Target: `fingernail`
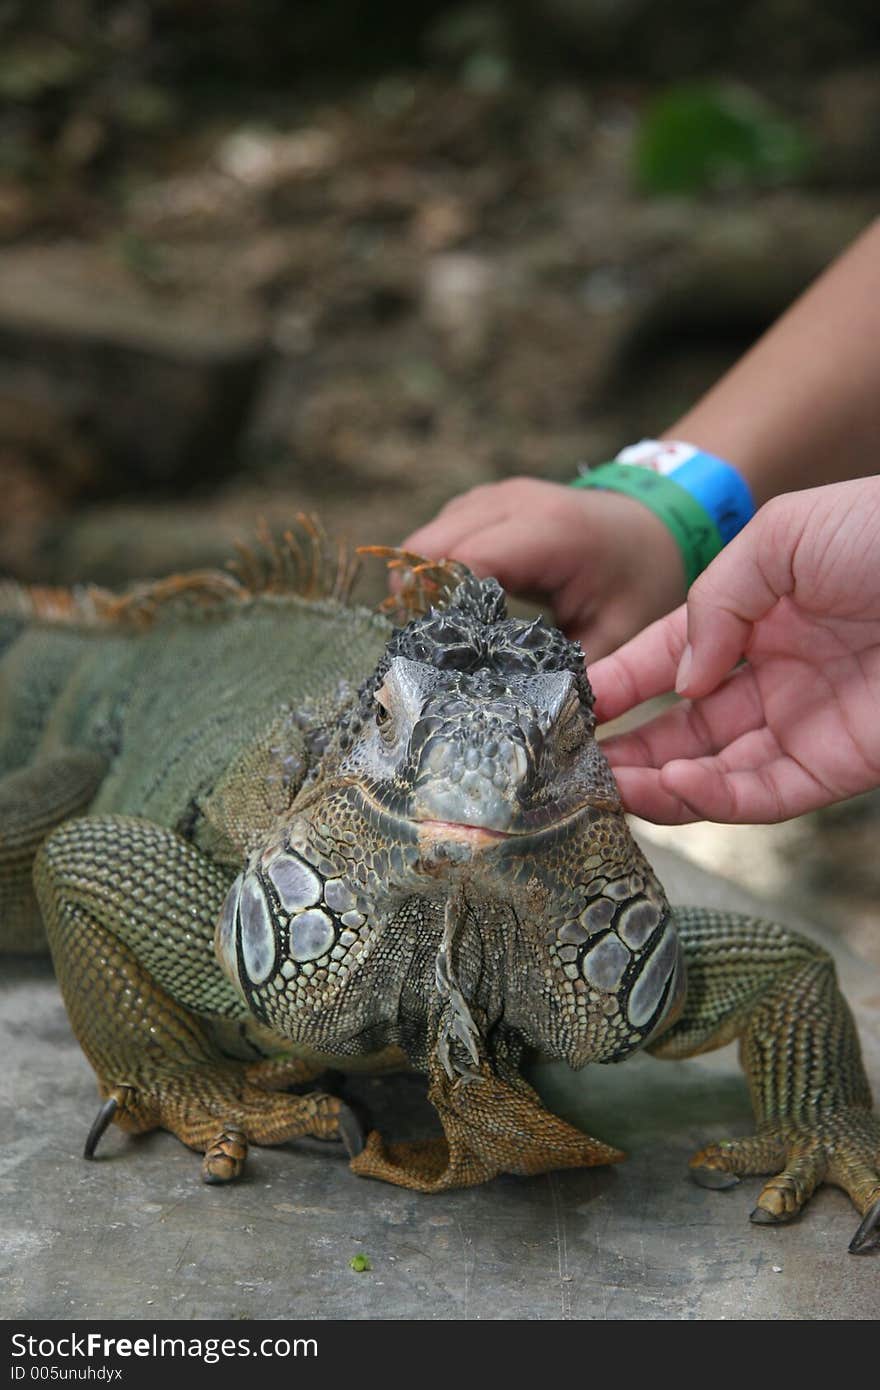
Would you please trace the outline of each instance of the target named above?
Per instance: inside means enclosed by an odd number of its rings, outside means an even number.
[[[675,689],[678,694],[683,694],[687,686],[690,674],[692,663],[692,650],[690,644],[686,644],[678,667],[675,684]]]

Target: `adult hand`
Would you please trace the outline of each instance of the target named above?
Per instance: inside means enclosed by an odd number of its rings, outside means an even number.
[[[675,823],[703,819],[732,823],[773,823],[863,792],[880,784],[880,480],[877,476],[781,496],[767,504],[694,583],[685,604],[590,669],[600,720],[612,719],[646,699],[675,688],[688,699],[638,729],[603,743],[628,809],[655,822]]]
[[[563,485],[522,477],[476,488],[451,500],[431,522],[411,534],[402,546],[431,558],[457,558],[479,575],[494,575],[509,592],[550,604],[557,625],[582,644],[591,658],[602,656],[682,601],[685,591],[683,565],[676,543],[664,523],[639,502],[625,495],[597,490],[582,491]]]

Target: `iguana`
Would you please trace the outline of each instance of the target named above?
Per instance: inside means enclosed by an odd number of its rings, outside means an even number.
[[[327,580],[316,539],[298,578],[296,544],[268,545],[235,576],[203,572],[141,587],[124,596],[4,587],[0,599],[0,921],[11,948],[30,949],[42,916],[72,1026],[97,1076],[102,1105],[85,1147],[88,1157],[111,1119],[131,1133],[163,1126],[204,1156],[204,1179],[221,1183],[240,1174],[249,1144],[272,1144],[305,1135],[345,1142],[353,1172],[431,1193],[494,1177],[615,1162],[624,1155],[553,1116],[521,1074],[525,1057],[536,1051],[571,1065],[618,1062],[643,1046],[659,1057],[684,1058],[738,1039],[757,1120],[754,1136],[709,1145],[692,1159],[693,1176],[710,1187],[733,1186],[742,1174],[770,1174],[751,1219],[762,1224],[789,1220],[823,1180],[844,1188],[864,1218],[849,1249],[869,1249],[880,1226],[880,1136],[853,1022],[825,952],[780,924],[706,909],[670,909],[662,888],[630,835],[612,775],[597,740],[582,650],[545,622],[508,618],[501,588],[453,564],[413,568],[428,596],[402,625],[350,603],[339,580]],[[329,1090],[303,1089],[328,1068],[411,1066],[425,1073],[444,1137],[404,1145],[363,1133],[353,1109]]]

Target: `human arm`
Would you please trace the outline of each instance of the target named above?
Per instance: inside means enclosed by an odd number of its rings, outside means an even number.
[[[880,224],[877,220],[695,407],[664,431],[662,438],[685,440],[731,463],[746,478],[757,506],[778,493],[854,476],[877,466],[880,443]],[[682,601],[686,593],[682,556],[665,524],[635,498],[600,490],[581,491],[532,479],[516,478],[474,489],[453,499],[432,521],[409,536],[405,547],[432,557],[453,556],[482,574],[494,573],[509,590],[550,602],[557,622],[594,657],[601,656]]]
[[[880,222],[878,218],[805,292],[699,402],[662,436],[682,439],[719,456],[735,466],[749,484],[757,508],[779,493],[865,475],[877,469],[880,458]]]

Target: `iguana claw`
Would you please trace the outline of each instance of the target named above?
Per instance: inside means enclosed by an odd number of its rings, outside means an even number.
[[[725,1190],[740,1184],[740,1178],[735,1174],[705,1166],[703,1167],[691,1167],[689,1171],[692,1178],[699,1186],[713,1190]]]
[[[102,1102],[96,1117],[91,1126],[84,1146],[83,1155],[85,1159],[90,1160],[94,1158],[97,1145],[112,1121],[118,1106],[118,1099],[112,1095]]]
[[[89,1161],[94,1158],[98,1144],[119,1110],[124,1109],[131,1098],[131,1088],[125,1084],[117,1086],[107,1094],[101,1105],[87,1136],[82,1156]]]
[[[791,1212],[775,1213],[761,1206],[756,1206],[750,1214],[749,1219],[752,1224],[761,1225],[771,1225],[784,1224],[799,1214],[799,1209]]]
[[[864,1254],[875,1248],[878,1244],[877,1237],[880,1232],[880,1199],[878,1199],[867,1212],[848,1247],[850,1253],[857,1254]]]
[[[339,1135],[349,1158],[354,1158],[363,1151],[366,1141],[366,1131],[358,1115],[347,1103],[342,1101],[338,1117],[338,1125]]]

